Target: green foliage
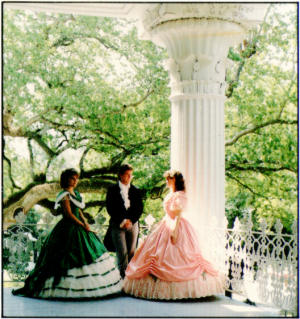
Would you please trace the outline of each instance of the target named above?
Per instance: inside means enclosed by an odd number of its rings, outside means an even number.
[[[245,135],[232,145],[226,147],[226,163],[227,185],[226,191],[227,205],[227,214],[230,226],[235,216],[242,216],[244,211],[251,209],[255,215],[255,223],[256,227],[263,217],[271,227],[278,217],[283,223],[285,231],[290,232],[292,223],[297,216],[297,148],[297,77],[296,64],[297,42],[297,20],[296,9],[280,15],[280,9],[285,5],[272,5],[266,19],[259,29],[251,34],[244,49],[238,48],[230,51],[229,58],[237,62],[227,75],[228,81],[232,80],[237,69],[242,66],[238,82],[232,94],[226,103],[226,135],[229,140],[240,131],[267,123],[271,123],[256,130],[251,134]],[[247,50],[255,50],[255,54],[245,60]]]
[[[166,55],[166,51],[155,46],[152,42],[138,40],[137,31],[132,22],[126,20],[54,14],[31,13],[14,10],[5,10],[4,19],[4,72],[6,80],[4,85],[5,111],[13,115],[14,127],[22,127],[24,137],[31,138],[33,162],[20,174],[15,174],[14,178],[18,180],[20,175],[26,175],[27,183],[35,176],[43,172],[47,175],[47,181],[57,180],[61,169],[71,165],[70,155],[62,153],[67,149],[87,150],[81,169],[87,171],[103,167],[114,167],[124,161],[130,162],[135,168],[136,185],[148,191],[162,179],[162,172],[169,167],[170,117],[168,75],[162,65]],[[5,185],[5,193],[9,196],[11,186],[9,182]],[[79,159],[83,154],[76,153]],[[79,161],[74,166],[79,167]],[[114,176],[116,171],[111,169]]]
[[[100,201],[88,208],[88,212],[102,222],[107,222],[107,214],[103,206],[107,184],[114,182],[119,164],[126,161],[134,166],[134,183],[145,193],[145,210],[141,224],[149,213],[158,220],[162,215],[162,191],[164,187],[163,172],[169,168],[170,123],[169,78],[162,64],[167,57],[166,51],[149,41],[138,40],[136,28],[131,21],[120,19],[26,12],[4,9],[3,38],[3,117],[5,138],[4,159],[4,200],[11,198],[32,183],[57,181],[62,169],[72,166],[81,170],[81,177],[92,181],[98,188],[89,188],[85,196],[87,202]],[[242,45],[229,50],[228,58],[232,60],[232,67],[228,69],[226,79],[228,84],[225,120],[228,142],[246,129],[253,129],[226,146],[226,215],[230,228],[236,216],[243,217],[245,212],[252,211],[254,224],[256,228],[264,217],[271,226],[278,217],[284,223],[284,231],[290,232],[292,222],[297,216],[297,112],[297,7],[288,12],[286,4],[272,4],[264,22],[256,31],[252,31]]]

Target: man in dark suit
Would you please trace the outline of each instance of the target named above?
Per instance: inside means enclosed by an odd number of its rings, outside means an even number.
[[[131,184],[133,169],[131,165],[125,164],[120,167],[118,177],[119,181],[108,189],[106,200],[106,205],[107,211],[110,216],[109,229],[105,237],[104,243],[109,250],[115,250],[117,255],[119,269],[122,278],[125,278],[125,271],[130,260],[133,256],[136,249],[139,229],[139,225],[138,221],[143,211],[143,204],[140,190]]]

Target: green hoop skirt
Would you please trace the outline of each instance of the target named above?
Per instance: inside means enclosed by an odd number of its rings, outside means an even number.
[[[53,229],[46,239],[43,245],[35,267],[31,272],[25,281],[24,287],[13,291],[14,295],[43,298],[87,298],[100,297],[120,292],[122,288],[122,281],[115,260],[107,251],[105,247],[95,233],[86,231],[83,227],[75,223],[66,217],[63,217]],[[79,218],[78,209],[74,209],[71,204],[72,210],[77,218]]]

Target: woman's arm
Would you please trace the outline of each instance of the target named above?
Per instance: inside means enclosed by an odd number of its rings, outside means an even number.
[[[69,198],[66,195],[66,197],[62,199],[62,204],[63,210],[66,216],[72,220],[72,221],[81,226],[87,230],[89,231],[89,226],[79,220],[72,212]]]
[[[173,201],[171,208],[173,215],[177,216],[176,224],[171,236],[171,240],[173,244],[176,244],[177,240],[178,233],[178,229],[181,217],[181,213],[184,208],[186,205],[186,198],[185,194],[181,192],[177,192]]]
[[[85,218],[83,213],[81,209],[79,209],[79,214],[81,218],[82,219],[84,224],[87,225],[88,225],[87,219]]]
[[[176,244],[177,240],[178,233],[178,229],[181,217],[181,208],[180,210],[172,211],[176,214],[174,215],[177,215],[175,228],[174,229],[171,235],[171,242],[174,244]]]

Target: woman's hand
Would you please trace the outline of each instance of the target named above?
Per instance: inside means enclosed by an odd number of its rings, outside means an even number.
[[[183,209],[175,209],[170,211],[176,216],[180,215],[180,214],[182,210]]]
[[[90,226],[86,223],[85,222],[83,226],[85,230],[90,231],[91,231]]]
[[[97,234],[97,232],[91,229],[89,224],[88,223],[84,223],[83,228],[87,231],[92,232],[96,234]]]
[[[175,245],[177,241],[177,234],[178,233],[172,232],[171,236],[171,240],[172,244],[174,244]]]

